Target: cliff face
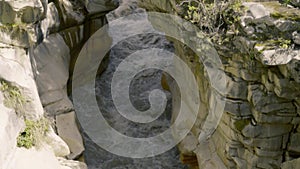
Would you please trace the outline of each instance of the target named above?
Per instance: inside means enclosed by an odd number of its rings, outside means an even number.
[[[235,20],[234,28],[222,32],[222,43],[217,43],[213,40],[210,44],[218,54],[222,65],[210,65],[211,67],[223,71],[225,77],[217,82],[226,86],[226,91],[221,92],[211,83],[212,79],[203,61],[190,49],[183,44],[173,39],[177,55],[186,62],[196,77],[200,98],[200,107],[196,121],[190,133],[179,145],[182,156],[182,160],[196,168],[282,168],[286,169],[299,167],[300,151],[300,18],[299,0],[290,0],[288,4],[281,4],[276,1],[254,2],[246,2],[241,4],[241,16]],[[26,168],[35,169],[45,168],[54,169],[87,168],[85,164],[74,159],[84,161],[81,156],[84,149],[82,138],[78,128],[73,105],[67,95],[67,84],[71,77],[77,55],[85,41],[98,29],[106,23],[105,14],[116,7],[110,0],[87,0],[83,1],[61,0],[46,1],[34,0],[19,1],[13,0],[0,1],[0,141],[3,145],[0,149],[0,169],[22,169]],[[173,14],[182,16],[182,9],[178,8],[183,1],[175,0],[139,0],[140,5],[149,10]],[[179,36],[188,33],[192,35],[183,41],[192,45],[197,49],[203,50],[203,36],[198,36],[200,32],[192,31],[181,25],[177,25],[170,20],[170,31],[177,31]],[[180,93],[174,81],[166,75],[163,79],[163,85],[173,93],[173,117],[175,121],[178,109]],[[197,15],[188,15],[186,19],[199,26]],[[224,103],[224,109],[215,109],[219,103]],[[196,9],[189,5],[190,14]],[[161,27],[157,22],[153,22],[153,26]],[[213,127],[207,128],[203,127],[205,123]]]
[[[236,22],[234,33],[230,30],[223,32],[223,43],[212,43],[218,53],[222,63],[222,67],[216,67],[212,63],[212,67],[223,71],[226,80],[219,80],[218,83],[226,83],[227,92],[219,92],[211,83],[211,78],[203,60],[184,44],[173,39],[177,55],[189,65],[197,80],[199,89],[200,100],[200,107],[196,123],[188,136],[180,143],[179,147],[185,162],[190,163],[195,167],[195,160],[191,159],[193,155],[197,157],[199,168],[282,168],[293,168],[299,163],[300,151],[299,137],[300,85],[300,52],[299,48],[300,10],[297,6],[298,2],[294,1],[287,5],[274,1],[266,2],[245,2],[241,4],[242,14]],[[180,1],[140,0],[139,4],[149,10],[162,12],[181,16]],[[175,26],[170,20],[170,31],[178,31],[179,35],[188,32],[193,36],[187,39],[183,39],[184,43],[194,44],[197,49],[202,50],[202,37],[196,37],[201,33],[188,30],[182,25]],[[179,102],[180,92],[172,79],[167,76],[163,80],[164,87],[170,89],[173,95],[173,117],[176,117]],[[213,124],[218,123],[217,127],[212,133],[208,139],[203,139],[202,134],[206,132],[203,125],[206,120]],[[224,110],[215,109],[216,103],[225,102]],[[159,28],[156,20],[152,22]],[[182,28],[179,32],[176,28]],[[218,115],[222,115],[219,120]]]
[[[84,43],[94,32],[106,23],[105,18],[105,14],[116,7],[111,1],[79,1],[59,0],[49,1],[29,0],[23,1],[8,0],[0,2],[0,105],[0,141],[2,145],[0,149],[0,169],[19,169],[29,168],[34,169],[47,168],[52,169],[87,168],[83,162],[73,160],[79,158],[84,150],[82,138],[77,126],[73,104],[69,99],[67,93],[67,83],[69,78],[72,74],[73,65],[75,64],[77,54]]]

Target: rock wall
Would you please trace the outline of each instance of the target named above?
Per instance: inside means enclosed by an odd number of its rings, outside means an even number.
[[[1,146],[0,151],[0,169],[22,169],[26,168],[37,169],[43,168],[56,169],[83,169],[88,167],[82,162],[73,160],[80,158],[84,149],[82,138],[77,125],[75,112],[72,103],[68,97],[67,92],[67,83],[72,75],[72,71],[78,54],[85,41],[98,29],[106,23],[105,14],[117,6],[112,1],[92,0],[81,1],[63,0],[44,1],[34,0],[19,1],[13,0],[0,1],[0,105],[0,122],[1,143],[6,146]],[[17,146],[17,138],[22,134],[27,134],[24,130],[27,126],[23,121],[30,120],[36,121],[43,118],[45,115],[52,124],[47,131],[40,146],[35,146],[29,149]]]
[[[300,94],[300,51],[299,41],[300,19],[300,9],[296,7],[297,1],[291,1],[295,6],[280,4],[277,0],[267,2],[246,2],[242,4],[244,11],[239,21],[239,27],[236,33],[227,32],[226,36],[229,40],[221,45],[213,44],[221,59],[223,66],[214,68],[224,71],[226,80],[220,82],[226,83],[227,90],[224,94],[217,91],[211,84],[205,68],[198,56],[183,44],[173,39],[177,55],[188,64],[195,75],[198,83],[200,99],[200,107],[196,123],[190,133],[179,145],[183,161],[189,163],[196,168],[193,158],[197,158],[199,168],[247,168],[251,169],[256,168],[272,169],[281,168],[295,168],[299,162],[300,152],[299,136],[300,112],[299,102]],[[217,99],[225,102],[224,112],[213,112],[217,114],[222,113],[222,117],[211,137],[203,141],[200,134],[203,133],[203,124]],[[178,15],[178,4],[182,1],[140,0],[139,4],[149,10],[163,12]],[[166,75],[161,81],[166,89],[170,89],[173,95],[173,117],[176,117],[180,92],[171,78]],[[197,49],[202,50],[201,39],[196,37],[199,33],[188,30],[180,30],[184,32],[190,32],[190,38],[183,41],[195,45]],[[218,118],[212,118],[211,122],[217,122]],[[169,23],[175,28],[174,23]]]

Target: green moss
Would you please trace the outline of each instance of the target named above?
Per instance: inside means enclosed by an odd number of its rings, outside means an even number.
[[[288,40],[280,38],[278,39],[272,39],[261,42],[256,44],[256,46],[261,47],[263,47],[263,50],[274,49],[280,47],[278,48],[287,49],[291,46],[292,43],[291,40]]]
[[[44,118],[40,118],[42,119],[35,121],[29,120],[25,120],[25,126],[26,126],[23,132],[20,133],[17,139],[17,146],[20,147],[24,147],[28,149],[34,146],[38,146],[41,142],[46,133],[49,131],[49,126],[50,124],[48,120]]]
[[[18,113],[23,113],[23,107],[26,100],[22,93],[20,89],[15,86],[13,86],[4,81],[0,81],[0,90],[3,94],[5,99],[4,100],[4,105],[7,107],[15,109],[17,112]]]
[[[234,124],[235,127],[238,131],[242,131],[245,127],[246,126],[250,124],[250,120],[248,119],[243,119],[241,120],[235,121]]]
[[[262,2],[263,5],[268,8],[272,10],[271,14],[270,15],[274,18],[278,19],[282,19],[296,21],[300,21],[300,10],[293,8],[288,8],[287,6],[276,1],[272,1],[274,2]],[[288,1],[287,3],[289,3]]]

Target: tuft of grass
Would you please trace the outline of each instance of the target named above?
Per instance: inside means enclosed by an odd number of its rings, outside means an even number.
[[[20,147],[24,147],[28,149],[34,146],[39,146],[43,139],[45,135],[49,130],[50,123],[46,118],[42,118],[36,121],[30,120],[25,120],[25,129],[19,135],[17,139],[17,146]]]
[[[15,86],[13,86],[4,81],[0,81],[0,91],[3,93],[4,97],[4,105],[7,107],[15,109],[17,113],[21,113],[24,111],[23,107],[26,101],[26,100],[22,93],[20,89]]]

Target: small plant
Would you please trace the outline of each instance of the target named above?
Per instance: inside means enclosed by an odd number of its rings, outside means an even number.
[[[10,85],[4,81],[1,81],[0,84],[0,91],[3,92],[4,98],[4,105],[7,107],[15,109],[17,113],[19,113],[23,112],[23,107],[26,100],[19,88],[18,88],[14,86]]]
[[[25,127],[24,131],[20,133],[17,139],[17,146],[20,147],[24,147],[28,149],[34,146],[39,146],[46,133],[49,131],[49,125],[50,127],[49,121],[45,118],[41,118],[41,119],[36,121],[30,120],[25,120]]]
[[[291,44],[291,40],[281,40],[280,43],[280,47],[286,49],[288,49],[289,48]]]
[[[187,20],[198,26],[203,32],[214,40],[214,39],[219,40],[218,36],[220,36],[228,31],[238,33],[238,23],[242,14],[242,4],[240,0],[233,0],[214,2],[216,1],[200,0],[187,0],[178,5],[183,9],[181,15]]]
[[[270,49],[274,49],[278,47],[279,47],[283,49],[287,49],[292,48],[292,44],[291,40],[289,40],[280,38],[278,39],[272,39],[264,41],[262,44],[257,44],[257,46],[262,46],[265,48],[262,50]]]
[[[290,4],[291,0],[283,0],[283,4],[286,5]]]

